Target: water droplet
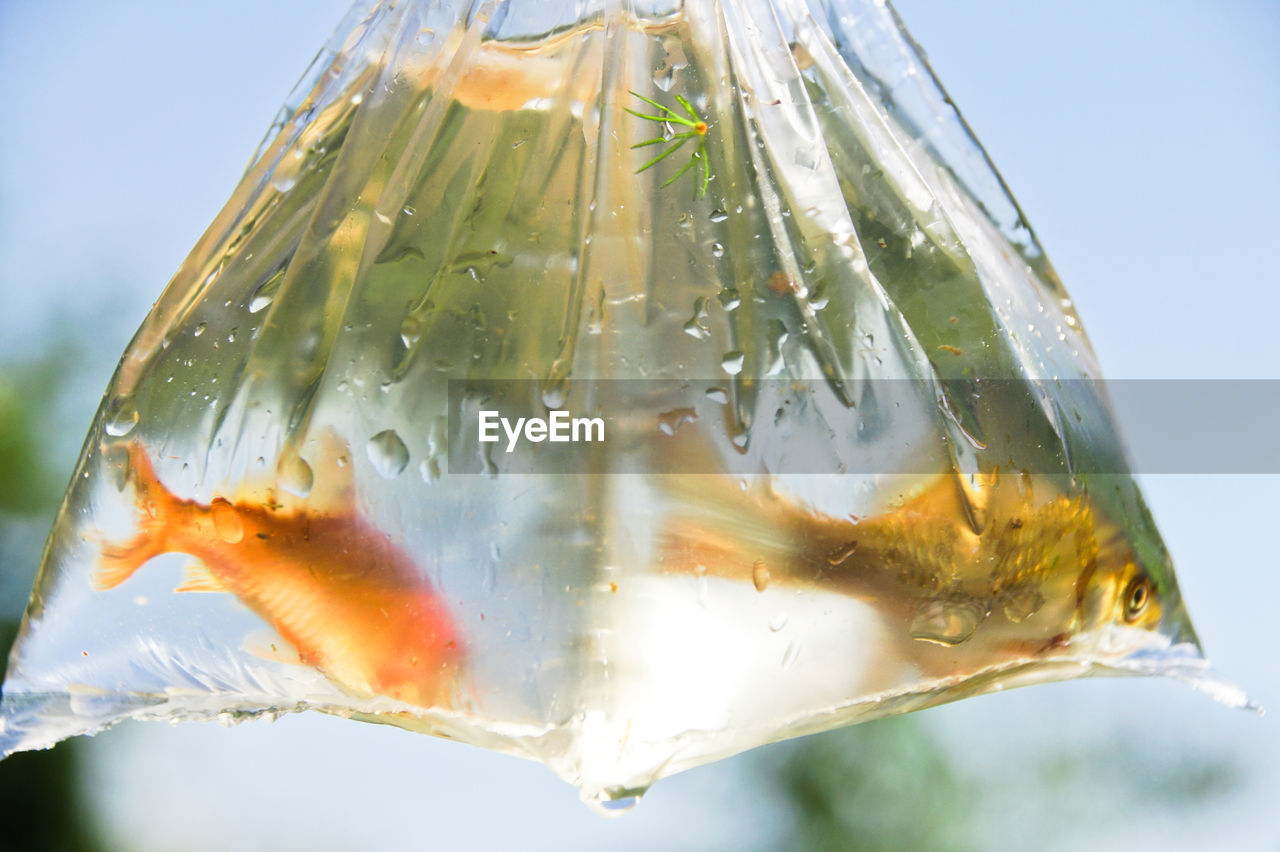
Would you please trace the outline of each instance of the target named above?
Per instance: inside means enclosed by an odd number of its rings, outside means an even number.
[[[723,257],[725,250],[723,245],[718,242],[713,243],[711,248],[713,256],[717,258]]]
[[[684,324],[683,331],[690,336],[700,340],[707,339],[710,335],[709,330],[702,326],[696,320],[692,319]]]
[[[409,459],[409,451],[397,433],[391,428],[377,434],[370,439],[367,445],[367,455],[379,474],[385,478],[392,479],[399,475],[407,466]]]
[[[1004,614],[1010,621],[1017,623],[1022,621],[1038,612],[1045,603],[1045,599],[1038,589],[1032,586],[1019,586],[1006,592],[1002,607]]]
[[[111,404],[108,409],[104,425],[104,429],[108,435],[115,437],[122,437],[127,435],[132,431],[139,421],[139,414],[131,396],[123,396],[115,399]]]
[[[117,491],[123,491],[128,484],[130,469],[130,456],[129,447],[122,443],[115,443],[105,452],[103,460],[108,472],[110,480]]]
[[[205,331],[207,327],[207,323],[201,321],[196,327],[193,332],[193,337],[200,337]]]
[[[799,655],[799,645],[795,642],[790,642],[787,647],[780,662],[781,669],[787,669],[793,666],[797,660]]]
[[[726,311],[730,311],[734,310],[740,305],[741,301],[740,296],[736,288],[726,287],[721,290],[718,295],[719,301]]]
[[[717,387],[713,387],[706,390],[705,395],[708,399],[721,404],[727,404],[729,400],[728,394],[725,389]]]
[[[730,375],[736,375],[740,373],[744,364],[745,353],[739,350],[735,350],[726,353],[723,357],[722,362],[722,368]]]
[[[549,410],[557,410],[562,408],[568,395],[567,379],[557,379],[553,378],[544,383],[541,392],[541,398],[544,406]]]
[[[769,629],[773,632],[779,632],[785,627],[788,621],[788,616],[786,612],[781,612],[774,615],[769,622]]]
[[[706,297],[700,297],[695,300],[693,315],[683,326],[683,331],[696,339],[707,339],[711,334],[704,324],[708,316],[706,308]]]
[[[435,482],[440,479],[441,473],[438,461],[433,458],[422,461],[419,466],[419,472],[424,482],[430,484]]]
[[[724,210],[717,208],[710,215],[710,221],[717,223],[725,222],[728,218],[728,214]]]
[[[404,206],[401,211],[407,216],[414,216],[417,212],[415,208],[411,206]]]
[[[287,449],[281,456],[278,462],[276,473],[278,483],[283,490],[300,498],[306,498],[310,493],[314,483],[314,474],[309,464],[292,449]]]
[[[251,314],[255,314],[261,311],[270,305],[272,301],[272,295],[256,295],[251,300],[249,304],[248,309]]]
[[[925,600],[918,606],[916,615],[910,627],[910,634],[914,639],[944,646],[951,646],[959,644],[970,638],[989,613],[975,600]]]
[[[767,588],[771,579],[771,574],[767,564],[763,559],[758,559],[753,563],[752,574],[753,583],[758,592],[763,592]]]
[[[403,320],[400,329],[400,334],[401,340],[406,349],[411,348],[415,342],[419,339],[423,331],[424,322],[417,316],[410,315]]]
[[[783,350],[789,335],[785,324],[776,319],[770,321],[767,334],[769,361],[769,365],[765,375],[775,375],[781,372],[785,365]]]
[[[659,430],[668,435],[673,435],[685,422],[696,422],[698,418],[696,411],[691,407],[682,407],[663,412],[658,417],[658,424]]]
[[[598,792],[593,795],[584,795],[584,802],[597,814],[608,817],[615,817],[620,816],[635,808],[646,791],[646,788],[614,788]]]
[[[602,809],[610,814],[620,814],[625,813],[631,810],[639,803],[639,796],[630,796],[616,799],[601,801],[600,806]]]
[[[234,544],[242,540],[244,533],[243,523],[235,507],[227,499],[219,497],[214,499],[210,505],[210,510],[215,530],[220,537],[227,543]]]

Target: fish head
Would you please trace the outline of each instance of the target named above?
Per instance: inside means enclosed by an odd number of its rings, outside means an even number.
[[[1245,693],[1211,668],[1185,605],[1170,558],[1158,539],[1145,539],[1139,534],[1123,534],[1103,524],[1098,531],[1101,544],[1094,563],[1085,567],[1075,589],[1078,605],[1069,641],[1062,650],[1062,657],[1080,662],[1099,673],[1162,676],[1180,680],[1230,706],[1258,709]]]

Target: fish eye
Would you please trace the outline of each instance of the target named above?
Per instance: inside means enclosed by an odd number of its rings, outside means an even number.
[[[1131,580],[1125,592],[1124,598],[1125,602],[1125,620],[1132,623],[1146,610],[1153,593],[1153,587],[1151,581],[1147,576],[1139,574]]]

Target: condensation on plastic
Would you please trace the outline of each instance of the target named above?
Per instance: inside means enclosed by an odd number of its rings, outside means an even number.
[[[1171,673],[1238,705],[1246,699],[1206,670],[1162,543],[1130,477],[1081,472],[1126,469],[1108,404],[1094,382],[1101,375],[1073,307],[1002,182],[886,3],[864,0],[393,2],[358,2],[287,101],[235,192],[141,326],[112,380],[54,527],[5,683],[0,738],[5,752],[41,747],[127,719],[240,719],[309,709],[400,725],[543,761],[604,810],[625,807],[657,778],[768,742],[1008,687],[1098,673]],[[521,412],[609,410],[626,434],[596,451],[585,474],[528,473],[528,460],[550,445],[473,449],[486,474],[449,473],[464,432],[451,427],[450,382],[531,381],[538,391]],[[786,474],[789,447],[827,452],[831,474]],[[652,458],[695,460],[725,474],[634,473]],[[924,466],[928,475],[840,474],[866,458]],[[644,170],[662,142],[702,121],[683,148]],[[1022,391],[986,405],[981,381],[1012,381]],[[596,399],[596,381],[653,381]],[[906,380],[909,394],[877,398],[880,379]]]

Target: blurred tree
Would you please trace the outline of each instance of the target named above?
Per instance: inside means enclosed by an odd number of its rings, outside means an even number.
[[[50,422],[60,378],[73,358],[68,350],[56,349],[52,355],[19,371],[0,372],[0,547],[8,575],[33,569],[39,558],[39,539],[13,534],[17,524],[24,520],[45,527],[57,506],[62,480],[51,472],[53,467],[42,444],[40,424]],[[68,742],[48,751],[20,753],[0,761],[0,849],[89,851],[100,849],[77,787],[81,756],[75,744]],[[17,633],[19,623],[11,617],[0,621],[0,648],[9,649]],[[3,612],[20,613],[22,601],[5,600]]]
[[[64,350],[58,350],[41,361],[12,372],[0,371],[0,513],[25,516],[49,514],[56,506],[60,491],[57,483],[46,468],[47,461],[37,442],[37,421],[50,417],[53,404],[53,391],[57,386],[59,376],[65,372],[70,355]]]
[[[967,816],[969,799],[977,794],[965,786],[925,727],[912,717],[894,717],[810,737],[794,750],[781,766],[777,777],[793,808],[795,832],[791,848],[877,852],[881,850],[964,850],[973,848]]]
[[[1197,743],[1140,736],[1112,722],[1085,741],[1014,749],[1020,758],[1014,767],[985,759],[980,750],[950,748],[934,733],[928,717],[901,716],[833,731],[801,740],[774,769],[773,776],[791,805],[793,830],[784,847],[811,850],[983,850],[1027,848],[1070,849],[1118,836],[1118,832],[1142,833],[1142,827],[1169,821],[1170,816],[1193,825],[1195,815],[1244,785],[1245,771],[1236,755],[1216,753]]]

